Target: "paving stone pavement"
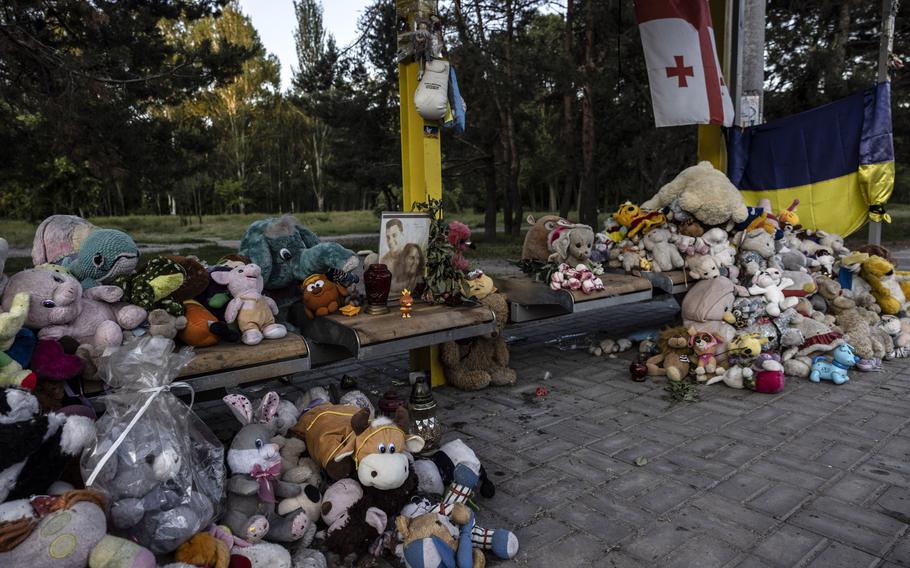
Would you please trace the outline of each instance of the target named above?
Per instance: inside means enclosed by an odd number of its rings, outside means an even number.
[[[851,372],[852,380],[841,386],[789,378],[782,394],[766,395],[715,386],[699,388],[699,402],[673,404],[666,400],[663,379],[636,383],[627,378],[631,353],[617,359],[598,359],[581,350],[560,350],[546,342],[566,333],[593,331],[616,336],[637,328],[662,325],[675,317],[677,305],[671,301],[626,306],[512,327],[512,365],[520,376],[517,386],[466,393],[446,387],[434,390],[448,439],[461,438],[476,450],[497,487],[494,499],[481,499],[478,519],[484,526],[512,528],[520,538],[520,551],[514,562],[489,562],[495,566],[712,567],[910,567],[910,362],[891,361],[881,373]],[[347,373],[375,398],[407,375],[407,355],[366,363],[344,362],[299,375],[288,383],[274,381],[243,390],[253,396],[272,388],[291,398],[313,385],[336,382]],[[230,439],[237,426],[218,400],[197,404],[197,409],[222,439]],[[548,387],[549,395],[540,399],[533,394],[538,385]],[[406,397],[408,386],[395,387]]]

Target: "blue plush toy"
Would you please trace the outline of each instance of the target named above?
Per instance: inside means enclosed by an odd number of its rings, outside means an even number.
[[[292,294],[287,298],[273,296],[282,308],[300,299],[298,284],[312,274],[333,274],[336,280],[343,285],[354,283],[349,274],[359,266],[359,260],[355,253],[334,242],[321,242],[314,233],[302,225],[292,215],[285,215],[277,219],[271,218],[254,222],[249,226],[241,241],[239,252],[261,268],[264,282],[264,288],[267,292],[292,287]]]
[[[814,358],[809,378],[813,382],[819,383],[820,379],[830,380],[837,385],[843,384],[849,380],[848,374],[848,370],[859,362],[861,358],[854,354],[853,347],[846,343],[839,346],[832,351],[833,359],[832,361],[822,355]]]
[[[123,232],[115,229],[98,229],[89,234],[82,243],[76,256],[65,260],[63,264],[82,284],[84,289],[108,283],[118,276],[131,274],[135,269],[138,263],[139,254],[138,247],[130,236]]]

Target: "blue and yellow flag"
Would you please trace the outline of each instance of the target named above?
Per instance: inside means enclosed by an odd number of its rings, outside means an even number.
[[[798,216],[804,228],[825,230],[846,236],[861,228],[867,219],[891,221],[883,207],[893,191],[895,172],[889,82],[883,82],[876,87],[803,113],[745,129],[732,128],[727,131],[728,176],[741,191],[747,204],[754,205],[761,199],[769,198],[774,213],[786,209],[795,199],[799,199]]]

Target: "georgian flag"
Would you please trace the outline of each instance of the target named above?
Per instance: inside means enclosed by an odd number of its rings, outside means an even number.
[[[729,127],[733,122],[734,110],[729,93],[720,71],[708,0],[635,0],[635,6],[648,72],[656,127],[690,124],[722,124]]]

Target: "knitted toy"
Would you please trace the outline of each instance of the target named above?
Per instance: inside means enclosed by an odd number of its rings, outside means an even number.
[[[0,452],[0,503],[9,499],[25,498],[37,494],[43,494],[52,483],[57,480],[65,466],[70,460],[80,455],[84,448],[94,439],[95,429],[92,420],[82,416],[67,416],[57,413],[41,414],[37,398],[26,390],[15,388],[0,388],[0,438],[3,442]]]
[[[694,371],[699,382],[704,382],[714,374],[717,368],[717,362],[715,356],[715,352],[717,348],[723,341],[710,333],[697,331],[693,326],[688,329],[689,340],[688,343],[690,348],[695,356],[697,363]]]
[[[433,511],[428,512],[412,517],[401,515],[396,519],[396,527],[403,543],[403,553],[406,566],[410,568],[482,568],[486,565],[483,550],[489,550],[500,559],[508,560],[514,558],[518,551],[518,541],[513,532],[502,529],[490,530],[477,527],[473,512],[461,503],[457,503],[448,515]]]
[[[243,395],[228,395],[223,399],[234,415],[243,425],[232,441],[227,456],[227,462],[232,474],[227,484],[228,496],[224,521],[236,535],[242,535],[245,540],[256,542],[264,538],[277,542],[293,542],[303,537],[311,521],[305,512],[299,511],[287,517],[277,514],[275,509],[277,500],[298,496],[301,491],[300,486],[280,480],[281,460],[278,445],[270,443],[274,431],[267,425],[278,410],[279,400],[277,393],[271,392],[264,397],[258,412],[254,415],[251,402]]]
[[[31,300],[25,326],[38,330],[39,338],[56,338],[71,336],[81,343],[91,344],[95,349],[119,345],[122,341],[122,330],[133,330],[146,319],[146,311],[140,307],[119,302],[123,291],[113,286],[98,286],[84,291],[78,281],[72,276],[45,269],[30,269],[18,273],[11,277],[2,298],[3,309],[9,311],[16,293],[24,292],[30,294]]]
[[[338,311],[348,294],[347,288],[331,280],[325,274],[315,274],[306,278],[301,284],[303,299],[304,312],[307,318],[312,320],[317,316],[324,316]]]
[[[655,272],[665,272],[675,270],[683,267],[684,261],[677,248],[672,241],[672,235],[669,230],[661,228],[657,228],[650,231],[643,237],[642,242],[652,259],[652,270]]]
[[[26,293],[19,293],[14,296],[9,311],[4,313],[0,313],[0,386],[16,386],[31,390],[35,388],[37,381],[37,376],[32,372],[23,368],[19,362],[5,352],[13,345],[28,316],[30,296]]]
[[[624,202],[613,215],[613,218],[622,226],[628,229],[626,237],[631,239],[640,233],[643,235],[648,233],[652,229],[666,223],[666,217],[659,211],[650,209],[660,209],[646,206],[640,207],[630,202]]]
[[[715,169],[707,160],[681,171],[673,180],[663,186],[653,198],[643,203],[641,208],[656,210],[668,207],[674,210],[674,217],[677,209],[689,214],[705,225],[722,225],[729,221],[740,222],[746,220],[747,210],[740,193],[723,172]]]
[[[287,328],[283,325],[276,323],[274,316],[278,314],[278,307],[272,298],[262,295],[263,279],[260,267],[254,263],[236,267],[229,272],[213,272],[211,276],[213,280],[227,286],[233,297],[226,310],[225,319],[228,323],[237,322],[242,334],[242,341],[249,345],[256,345],[265,339],[276,339],[284,337],[287,333]]]
[[[847,371],[859,362],[861,358],[854,354],[852,347],[848,344],[844,343],[836,348],[831,352],[832,359],[828,359],[823,356],[814,357],[809,379],[813,382],[819,383],[821,379],[830,380],[835,384],[839,385],[848,381],[849,377]]]
[[[647,359],[646,364],[649,376],[667,376],[670,381],[680,381],[689,374],[691,362],[691,350],[689,346],[689,337],[688,330],[682,326],[661,331],[658,344],[660,353]]]
[[[724,277],[719,277],[707,280],[699,280],[690,288],[681,305],[681,313],[684,325],[688,327],[693,326],[702,331],[706,331],[719,338],[725,343],[729,343],[736,334],[736,330],[731,324],[736,320],[731,312],[735,294],[735,287],[732,281]],[[718,349],[718,353],[723,352],[723,344]]]
[[[458,221],[453,221],[449,223],[449,228],[447,237],[449,244],[455,249],[455,255],[452,260],[454,267],[458,270],[467,273],[470,268],[470,264],[468,260],[464,258],[463,253],[466,249],[475,247],[470,241],[471,229],[466,225]]]
[[[530,260],[547,261],[550,255],[549,244],[549,235],[556,228],[560,221],[567,222],[559,216],[553,215],[547,215],[537,219],[529,215],[526,220],[531,226],[525,237],[522,249],[522,259]]]
[[[517,380],[516,372],[509,367],[510,354],[503,332],[509,315],[508,305],[504,296],[496,291],[478,300],[494,312],[496,320],[496,330],[487,336],[480,336],[463,340],[444,343],[441,348],[440,356],[449,384],[463,390],[479,390],[489,385],[502,386],[514,384]]]
[[[405,482],[409,471],[408,452],[416,453],[423,449],[424,440],[418,436],[407,435],[409,424],[408,413],[402,406],[397,409],[394,422],[385,416],[371,419],[369,410],[347,405],[334,405],[326,403],[315,406],[302,414],[298,423],[290,430],[296,435],[305,439],[309,453],[326,471],[330,478],[340,479],[355,471],[361,484],[365,486],[374,486],[380,489],[395,489]]]
[[[595,238],[593,230],[590,226],[560,222],[554,230],[549,234],[549,248],[550,254],[548,258],[549,262],[566,263],[573,267],[580,264],[589,265],[591,252],[593,248]]]
[[[343,273],[349,273],[356,269],[360,261],[353,252],[334,242],[321,242],[314,233],[299,223],[297,219],[289,214],[276,219],[271,218],[254,222],[248,227],[240,243],[240,253],[249,258],[251,263],[258,265],[261,269],[265,290],[278,290],[292,285],[296,289],[296,284],[313,274],[325,274],[334,269]],[[299,299],[298,294],[287,303],[292,303]]]
[[[44,220],[37,228],[32,249],[32,258],[35,266],[50,263],[64,266],[87,288],[103,284],[111,284],[113,279],[119,276],[129,274],[134,270],[138,262],[139,252],[134,240],[124,232],[113,229],[100,229],[87,221],[78,217],[69,215],[54,215]]]
[[[773,317],[779,317],[781,312],[796,305],[797,299],[793,297],[784,297],[783,289],[793,284],[792,280],[783,277],[780,270],[772,267],[760,271],[752,277],[752,284],[748,290],[752,296],[762,296],[766,302],[766,312]]]

